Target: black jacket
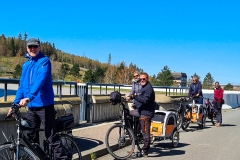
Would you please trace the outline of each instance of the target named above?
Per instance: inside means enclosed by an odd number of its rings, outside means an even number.
[[[139,95],[135,95],[134,98],[136,101],[136,108],[140,109],[139,110],[140,115],[150,116],[152,117],[154,116],[155,106],[154,107],[155,99],[155,93],[152,87],[151,83],[147,82],[147,84],[140,89],[140,93]]]

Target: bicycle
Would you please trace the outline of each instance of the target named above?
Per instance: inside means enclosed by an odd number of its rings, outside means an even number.
[[[167,109],[167,111],[172,111],[176,113],[177,115],[177,130],[178,130],[182,127],[184,114],[185,114],[185,110],[183,105],[184,104],[182,103],[187,101],[186,98],[181,98],[180,97],[179,102],[180,100],[179,105],[177,109],[172,109],[174,108]]]
[[[209,118],[214,126],[215,124],[216,114],[214,108],[214,107],[210,101],[209,100],[211,99],[207,98],[203,98],[206,99],[205,103],[205,107],[207,108],[207,112],[208,120]]]
[[[106,147],[108,151],[114,158],[119,159],[126,159],[132,156],[139,157],[141,153],[141,149],[143,145],[143,140],[141,132],[141,127],[139,117],[137,117],[130,115],[130,111],[129,111],[122,102],[126,101],[122,96],[121,99],[118,103],[121,108],[121,110],[120,123],[116,123],[108,129],[105,138]],[[136,144],[139,152],[134,152],[135,148],[135,144]],[[133,118],[132,120],[130,119]]]
[[[206,119],[207,111],[206,107],[205,107],[201,104],[196,104],[194,99],[194,95],[193,97],[190,97],[190,101],[191,99],[193,103],[188,105],[186,105],[186,109],[184,109],[184,114],[183,118],[182,129],[186,131],[186,130],[190,123],[197,123],[200,128],[203,129],[205,128]]]
[[[12,104],[11,106],[12,110],[11,114],[10,114],[6,117],[3,119],[5,120],[13,116],[17,122],[17,139],[15,139],[13,135],[9,137],[11,141],[8,141],[0,145],[0,159],[3,160],[54,160],[53,148],[51,146],[48,142],[47,140],[43,140],[43,150],[38,143],[33,143],[29,137],[23,133],[24,131],[29,130],[34,130],[38,132],[43,131],[44,131],[44,129],[38,128],[34,128],[32,124],[30,123],[25,119],[21,117],[21,114],[19,110],[21,107],[17,104]],[[82,158],[81,153],[72,135],[72,129],[69,129],[65,130],[57,130],[57,133],[59,136],[63,145],[63,152],[67,155],[69,159],[74,159],[81,160]],[[21,144],[21,139],[28,146],[26,147],[22,142]],[[5,135],[4,133],[5,138],[7,139]]]

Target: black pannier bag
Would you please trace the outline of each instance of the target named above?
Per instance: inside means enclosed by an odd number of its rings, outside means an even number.
[[[223,99],[221,99],[221,104],[224,104],[225,102],[225,100]]]
[[[70,114],[67,114],[57,118],[56,121],[56,127],[57,131],[61,131],[68,130],[72,129],[74,126],[74,117],[72,113],[68,113]]]
[[[110,95],[110,101],[111,101],[113,105],[117,105],[116,104],[121,102],[121,93],[117,91],[113,91],[115,92],[111,92]]]

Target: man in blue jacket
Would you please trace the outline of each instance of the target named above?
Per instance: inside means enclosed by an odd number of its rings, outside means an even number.
[[[140,115],[140,119],[141,127],[143,138],[144,144],[142,148],[142,154],[144,157],[148,157],[148,153],[150,146],[150,132],[151,120],[154,115],[155,107],[155,93],[151,84],[149,81],[148,74],[144,72],[140,73],[140,83],[142,87],[140,90],[140,94],[138,95],[131,95],[131,98],[135,100],[136,104],[135,102],[136,108],[137,108]]]
[[[28,108],[26,118],[37,128],[39,128],[42,121],[45,131],[45,135],[47,139],[54,149],[54,153],[55,159],[67,159],[62,152],[62,146],[61,141],[58,135],[56,134],[55,119],[56,112],[54,108],[54,94],[52,85],[51,64],[50,59],[43,55],[40,49],[40,40],[33,38],[27,41],[27,50],[26,57],[28,59],[22,66],[22,73],[20,79],[20,85],[17,91],[16,96],[14,102],[15,104],[19,104],[23,107],[27,106]],[[33,131],[29,131],[28,135],[35,143],[39,143],[39,134]],[[12,112],[10,108],[9,113]]]
[[[192,80],[193,81],[190,85],[189,89],[188,98],[190,97],[194,97],[192,98],[194,99],[196,104],[203,104],[203,99],[202,95],[203,97],[202,90],[202,86],[200,82],[199,82],[197,77],[193,77]]]

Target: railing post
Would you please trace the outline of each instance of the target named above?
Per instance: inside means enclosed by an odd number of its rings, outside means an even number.
[[[7,83],[4,83],[4,100],[6,103],[7,99]]]

